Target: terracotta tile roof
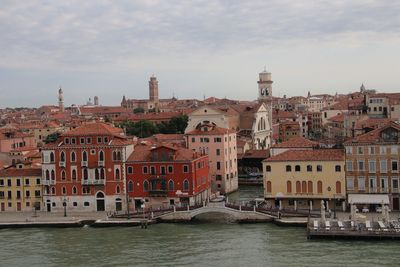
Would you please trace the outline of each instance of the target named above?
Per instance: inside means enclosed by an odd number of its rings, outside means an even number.
[[[400,125],[399,125],[392,121],[389,122],[389,123],[384,126],[381,127],[373,130],[369,132],[358,136],[343,143],[346,145],[367,143],[366,144],[370,143],[383,142],[383,141],[380,136],[381,132],[389,128],[393,128],[397,130],[398,131],[400,131]],[[399,141],[395,142],[399,144]]]
[[[387,125],[390,121],[390,119],[384,118],[367,118],[363,120],[357,120],[355,124],[355,128],[358,129],[362,129],[367,127],[370,128],[376,128],[381,127]]]
[[[32,176],[41,177],[42,175],[42,170],[39,168],[32,168],[22,169],[11,168],[7,169],[4,169],[0,170],[0,177],[17,177]]]
[[[264,149],[266,150],[247,150],[242,156],[242,158],[251,158],[266,159],[269,155],[270,154],[269,149]]]
[[[114,135],[120,135],[123,133],[123,129],[115,127],[111,125],[104,123],[88,123],[62,134],[62,136],[75,136],[86,135],[86,136],[103,134]]]
[[[151,156],[152,150],[162,148],[160,147],[165,147],[174,151],[174,159],[170,161],[191,161],[196,159],[202,157],[202,156],[195,152],[191,150],[178,146],[174,146],[170,144],[161,143],[157,144],[152,144],[147,142],[143,142],[136,145],[133,153],[129,157],[127,161],[130,162],[141,162],[152,161]]]
[[[284,142],[277,144],[272,145],[272,148],[310,148],[317,147],[318,145],[318,143],[305,138],[301,136],[295,136]]]
[[[344,122],[344,115],[343,113],[338,115],[337,115],[330,118],[327,120],[334,122]]]
[[[315,149],[313,150],[289,150],[279,154],[271,157],[264,160],[265,162],[296,161],[339,161],[344,160],[345,156],[343,149]]]

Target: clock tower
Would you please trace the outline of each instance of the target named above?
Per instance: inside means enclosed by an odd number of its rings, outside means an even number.
[[[266,71],[264,68],[264,72],[259,73],[259,80],[257,81],[258,85],[258,100],[259,102],[263,102],[267,104],[271,104],[272,98],[272,84],[273,82],[271,78],[271,73]]]

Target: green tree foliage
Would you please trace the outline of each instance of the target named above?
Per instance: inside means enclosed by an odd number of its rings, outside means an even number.
[[[44,141],[46,144],[54,142],[59,138],[60,134],[61,133],[56,132],[55,133],[49,134]]]
[[[141,107],[139,107],[134,109],[133,110],[134,114],[143,113],[146,111]]]
[[[145,120],[142,120],[138,122],[134,122],[126,121],[118,125],[120,127],[124,129],[128,135],[133,135],[142,138],[148,137],[153,135],[157,133],[172,134],[183,133],[187,126],[188,118],[185,114],[184,116],[173,117],[170,121],[155,125],[149,121]]]

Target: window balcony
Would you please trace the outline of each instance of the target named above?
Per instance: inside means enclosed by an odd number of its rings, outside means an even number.
[[[66,166],[66,162],[64,161],[60,161],[59,164],[60,167],[65,167]]]
[[[82,167],[88,167],[88,162],[86,161],[82,161],[81,164]]]
[[[103,161],[98,161],[98,166],[103,167],[105,166],[105,162]]]
[[[55,182],[57,181],[53,180],[42,179],[41,182],[41,184],[46,186],[47,184],[47,186],[54,185],[57,183]]]
[[[85,179],[81,180],[82,185],[105,185],[105,180],[103,179]]]

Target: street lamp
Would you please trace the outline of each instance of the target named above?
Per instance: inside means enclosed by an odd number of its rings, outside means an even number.
[[[66,213],[67,205],[67,200],[64,196],[63,202],[64,212],[64,217],[67,217],[67,211]]]

